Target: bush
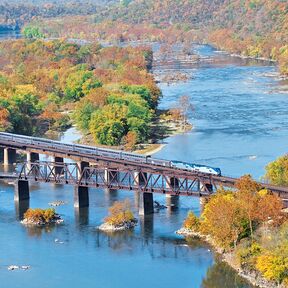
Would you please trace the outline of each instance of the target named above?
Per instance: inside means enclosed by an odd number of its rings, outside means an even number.
[[[241,247],[239,246],[237,250],[237,258],[239,262],[242,267],[246,267],[252,269],[254,269],[256,264],[257,256],[261,254],[262,250],[262,249],[259,243],[255,242],[252,242],[252,243],[249,241],[247,246],[247,242]]]
[[[288,280],[288,258],[284,256],[269,254],[267,255],[262,255],[257,258],[256,268],[261,272],[266,279],[274,281],[280,284],[284,281],[287,282]]]
[[[51,208],[45,209],[41,209],[38,208],[34,209],[29,209],[25,212],[24,217],[26,219],[33,222],[39,222],[48,223],[56,217],[56,214],[55,209]]]
[[[184,222],[183,225],[184,228],[191,230],[195,232],[197,232],[199,231],[200,223],[199,218],[191,211],[189,211],[187,217]]]
[[[105,223],[111,224],[112,225],[116,227],[121,226],[127,222],[135,221],[135,219],[133,213],[130,209],[130,202],[127,198],[125,201],[116,201],[109,209],[109,216],[104,219]]]

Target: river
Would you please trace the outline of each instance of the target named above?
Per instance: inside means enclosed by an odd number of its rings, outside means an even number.
[[[199,201],[194,198],[184,198],[180,200],[180,208],[174,212],[169,209],[159,211],[152,215],[139,218],[139,224],[134,231],[111,234],[100,233],[96,228],[107,214],[107,210],[115,200],[130,199],[133,210],[137,216],[138,205],[137,198],[133,192],[90,189],[90,209],[75,210],[73,206],[73,188],[69,186],[60,186],[49,184],[31,184],[30,207],[47,208],[50,201],[62,200],[68,203],[56,209],[65,221],[63,225],[44,229],[23,227],[19,222],[20,210],[28,207],[16,207],[13,200],[14,190],[13,185],[0,183],[0,265],[0,280],[5,284],[5,288],[32,287],[47,287],[75,288],[80,286],[113,288],[136,287],[142,288],[151,287],[211,288],[252,287],[226,265],[220,262],[207,244],[196,240],[187,241],[174,233],[181,225],[190,208],[199,215]],[[288,121],[286,113],[288,106],[285,81],[278,80],[275,67],[269,63],[238,59],[216,51],[210,47],[195,45],[195,51],[210,60],[185,69],[194,76],[190,81],[173,85],[159,84],[164,94],[159,106],[166,108],[175,106],[179,97],[184,94],[190,96],[195,108],[190,120],[195,126],[191,133],[170,137],[164,141],[167,145],[154,156],[170,159],[175,159],[209,164],[221,168],[223,173],[238,176],[244,173],[250,173],[257,178],[263,175],[265,163],[286,152]],[[70,128],[62,137],[62,141],[70,142],[79,137],[75,128]],[[7,265],[32,265],[28,271],[7,271]],[[154,199],[164,204],[165,197],[156,194]]]

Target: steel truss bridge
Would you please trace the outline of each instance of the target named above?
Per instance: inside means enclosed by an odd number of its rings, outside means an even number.
[[[6,133],[0,133],[0,145],[6,152],[8,158],[10,153],[18,151],[24,151],[29,157],[29,161],[21,164],[22,166],[18,176],[19,180],[30,180],[60,184],[69,184],[84,187],[88,187],[132,190],[150,193],[159,193],[182,196],[204,196],[209,195],[220,186],[233,188],[238,179],[230,177],[214,175],[214,174],[191,171],[165,165],[168,161],[155,158],[150,158],[149,163],[144,156],[128,153],[129,155],[124,159],[118,157],[122,152],[108,149],[98,148],[81,145],[67,144],[50,140]],[[259,182],[261,186],[277,194],[284,199],[288,199],[288,188]],[[43,162],[39,161],[39,154],[46,154],[54,157],[54,162]],[[63,158],[73,159],[76,163],[64,163]],[[38,154],[38,160],[32,161]]]

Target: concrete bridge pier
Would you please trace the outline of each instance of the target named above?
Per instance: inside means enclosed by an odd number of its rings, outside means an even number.
[[[153,193],[149,193],[143,192],[145,193],[140,193],[139,214],[140,215],[146,215],[154,213],[154,208]]]
[[[21,201],[28,200],[30,198],[29,191],[29,182],[26,180],[18,180],[16,183],[15,189],[14,200],[17,201]]]
[[[179,206],[179,197],[178,195],[174,195],[166,194],[166,204],[169,210],[172,211],[177,210]],[[169,183],[166,184],[167,188],[170,188],[171,185],[174,191],[177,191],[179,187],[179,181],[178,179],[174,177],[170,177],[169,179]]]
[[[37,153],[31,152],[27,152],[27,162],[34,162],[39,161],[39,154]]]
[[[80,161],[77,163],[79,168],[79,172],[82,173],[85,168],[88,167],[89,167],[89,162],[84,161]]]
[[[77,162],[77,164],[79,169],[79,173],[77,173],[77,178],[78,180],[81,176],[83,172],[86,167],[89,167],[90,163],[89,165],[89,162],[84,161],[81,161]]]
[[[176,211],[179,207],[179,197],[178,195],[174,195],[166,194],[166,205],[168,210],[171,211]]]
[[[17,201],[13,202],[15,203],[15,210],[16,218],[21,221],[22,220],[24,219],[24,215],[27,210],[28,210],[30,206],[30,202],[28,198],[27,200]]]
[[[79,208],[81,207],[75,207],[74,212],[76,223],[78,225],[88,225],[89,223],[89,208],[87,207]]]
[[[14,149],[8,148],[4,148],[4,165],[6,166],[12,164],[16,162],[16,150]]]
[[[119,175],[117,171],[110,171],[107,169],[105,169],[104,172],[104,179],[107,184],[112,184],[114,181],[114,183],[118,181],[118,179]]]
[[[31,152],[27,152],[27,160],[28,166],[27,164],[29,171],[32,168],[31,163],[38,161],[39,161],[39,154],[37,153]]]
[[[75,186],[74,189],[74,207],[76,208],[80,208],[89,207],[89,191],[88,187],[82,186]]]
[[[139,173],[141,172],[134,172],[134,185],[140,186],[145,185],[145,182],[146,184],[148,178],[148,174],[145,172]]]
[[[64,174],[63,173],[63,168],[64,167],[55,165],[55,171],[56,175]],[[54,160],[53,162],[62,164],[63,162],[64,164],[64,158],[55,156],[53,160]]]

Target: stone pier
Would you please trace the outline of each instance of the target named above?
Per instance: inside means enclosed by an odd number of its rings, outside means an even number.
[[[14,149],[8,148],[4,148],[4,165],[8,165],[12,164],[16,162],[16,150]]]
[[[30,198],[29,191],[29,182],[26,180],[18,180],[16,184],[15,189],[14,199],[15,201],[19,201],[28,200]]]
[[[140,215],[146,215],[154,213],[154,208],[153,193],[149,193],[143,192],[145,193],[140,193],[139,212]]]
[[[89,192],[88,187],[82,186],[75,186],[74,189],[74,207],[76,208],[80,208],[89,207]]]

